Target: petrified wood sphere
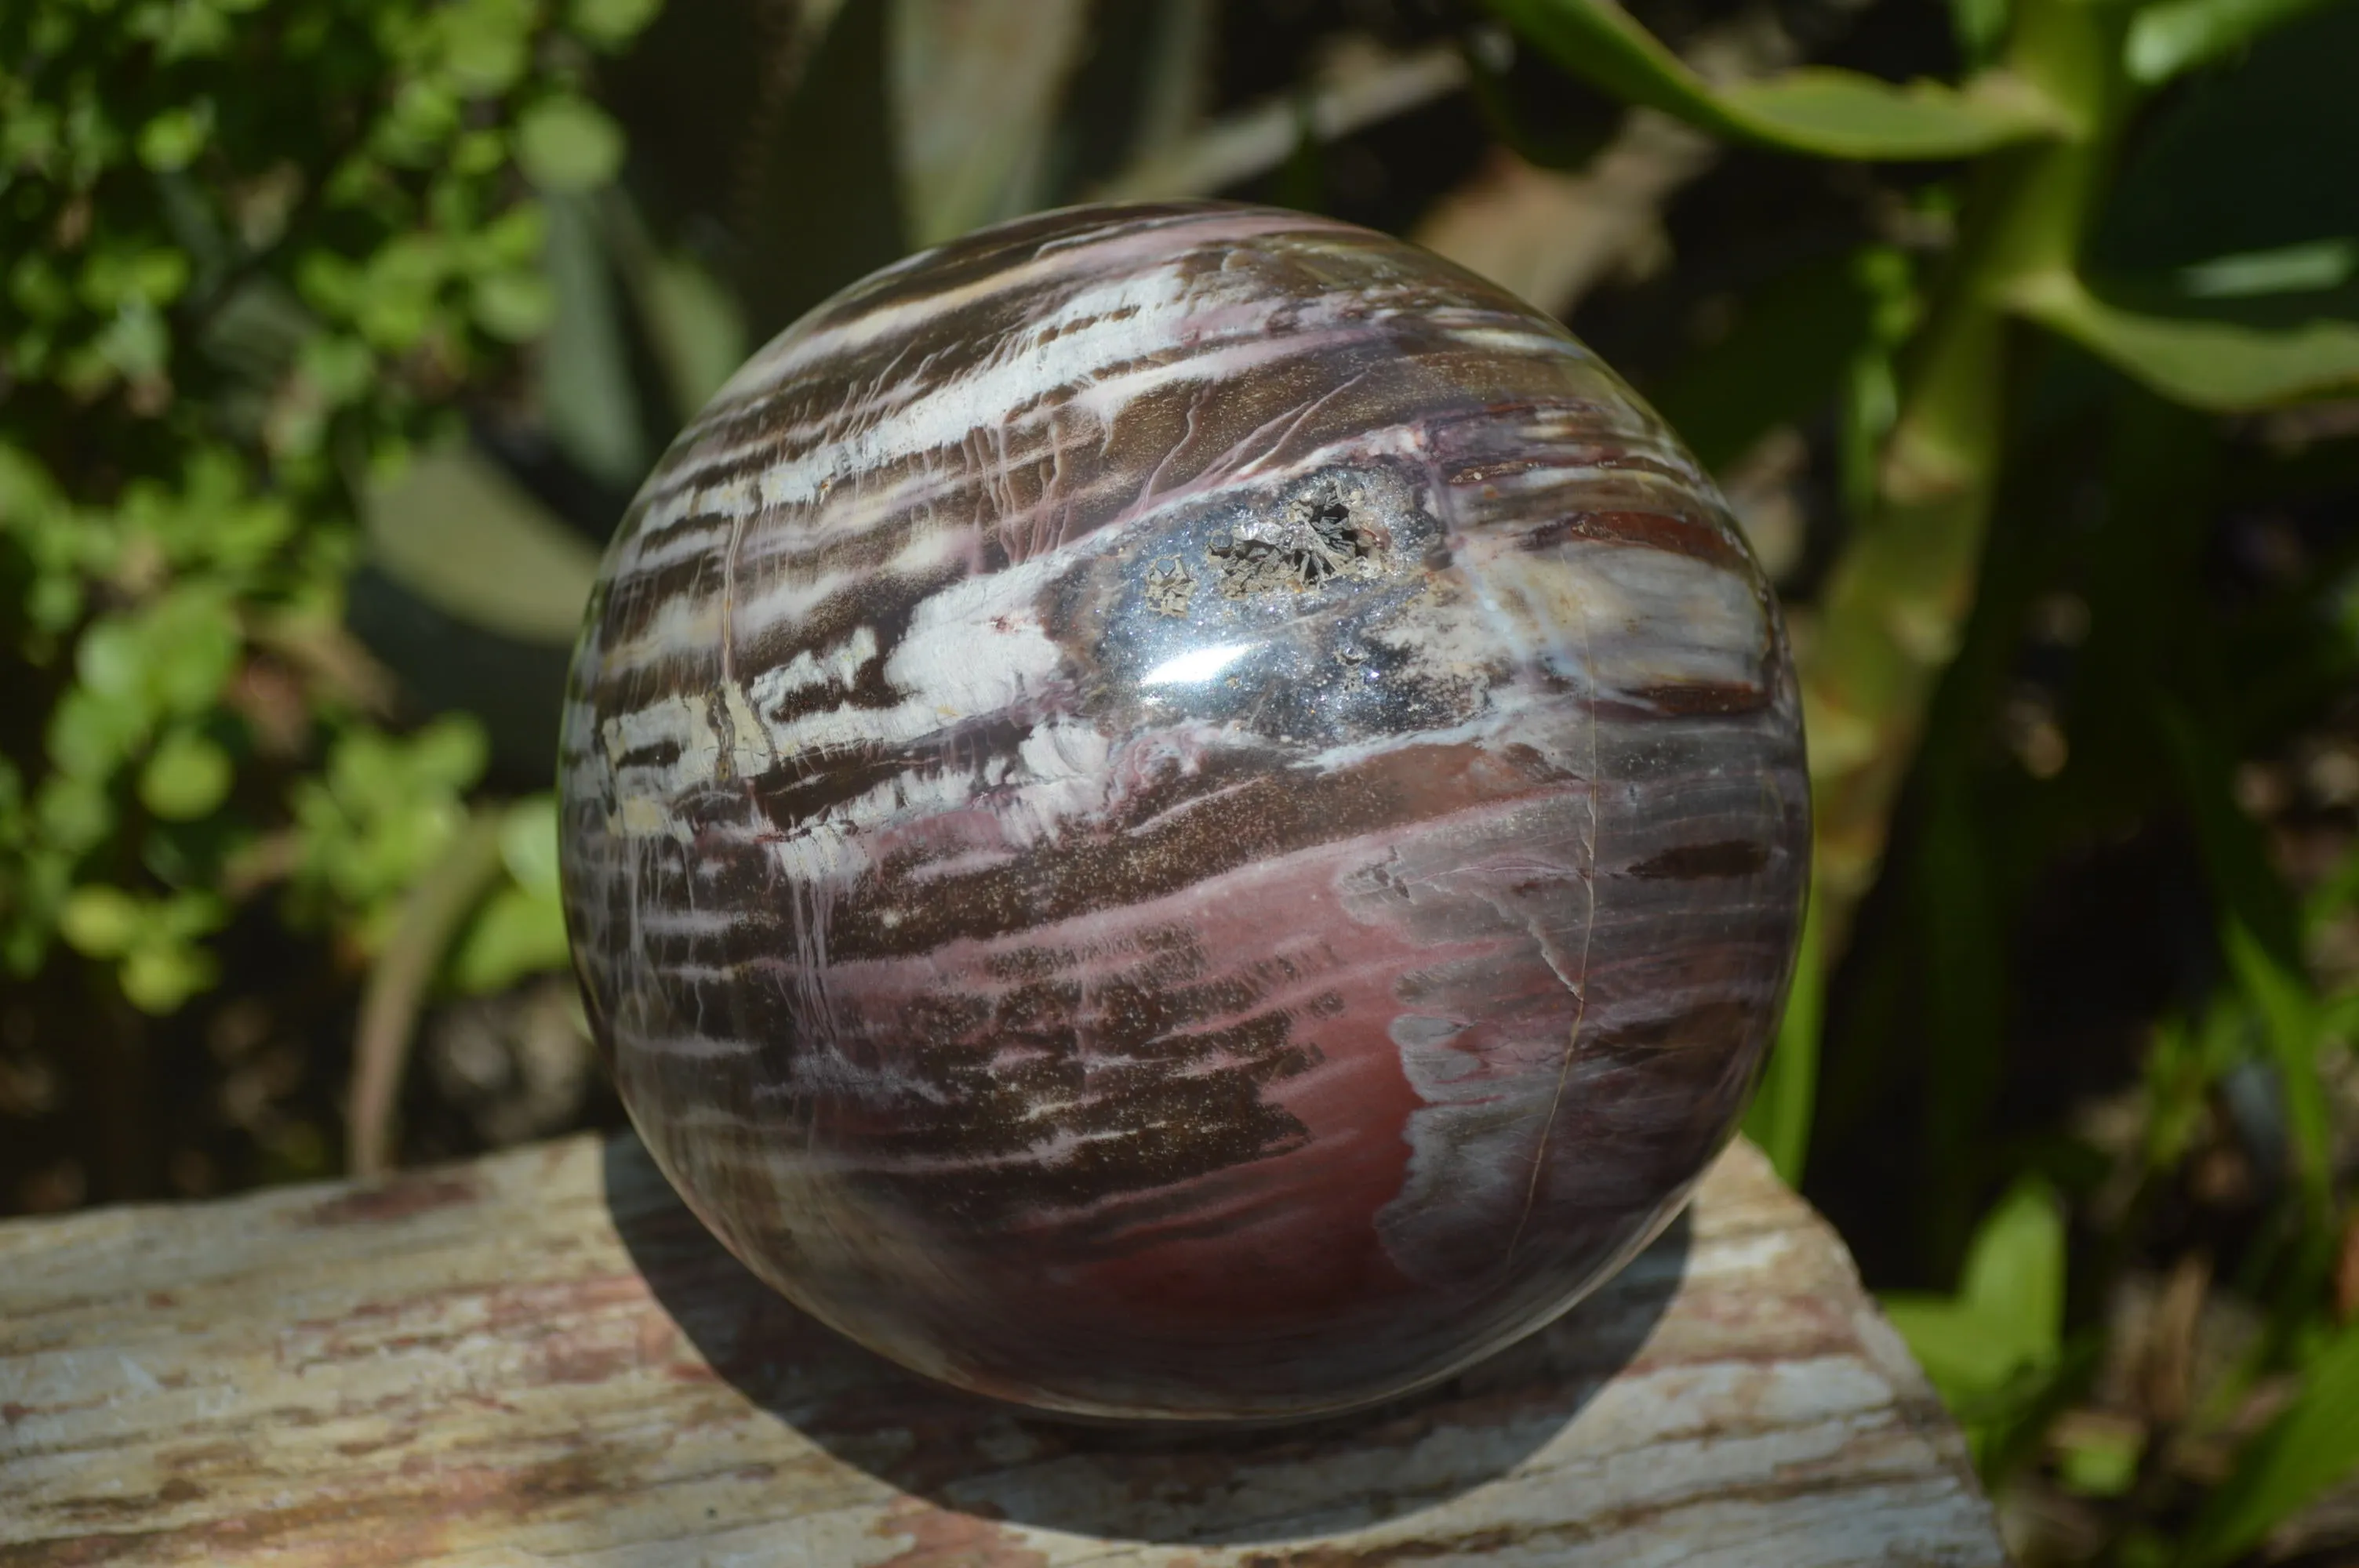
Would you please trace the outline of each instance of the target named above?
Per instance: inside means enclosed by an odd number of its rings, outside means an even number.
[[[1562,328],[1498,289],[1398,241],[1293,212],[1198,203],[1054,212],[978,233],[856,284],[771,342],[726,386],[647,481],[610,552],[576,659],[563,735],[566,910],[590,1016],[648,1147],[696,1212],[759,1274],[829,1325],[916,1369],[1004,1399],[1082,1416],[1260,1419],[1335,1411],[1437,1380],[1558,1314],[1665,1225],[1737,1118],[1777,1013],[1795,946],[1809,829],[1797,700],[1775,602],[1710,484],[1665,427]]]

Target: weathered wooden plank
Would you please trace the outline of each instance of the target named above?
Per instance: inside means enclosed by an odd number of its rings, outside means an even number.
[[[1953,1430],[1825,1227],[1741,1145],[1712,1169],[1689,1217],[1590,1303],[1444,1389],[1373,1417],[1311,1429],[1178,1438],[1038,1423],[907,1377],[806,1320],[747,1276],[688,1217],[635,1142],[576,1139],[375,1186],[287,1189],[203,1206],[115,1210],[0,1227],[0,1565],[188,1563],[537,1564],[1236,1564],[1317,1566],[1406,1563],[1995,1565],[2004,1555]]]

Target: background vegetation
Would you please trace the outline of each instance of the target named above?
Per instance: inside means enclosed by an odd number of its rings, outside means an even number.
[[[1627,14],[1580,0],[27,0],[0,12],[0,1214],[179,1195],[451,1155],[618,1118],[590,1062],[564,968],[547,788],[564,657],[601,544],[655,453],[747,351],[842,282],[981,222],[1092,196],[1225,194],[1317,209],[1418,238],[1554,309],[1655,399],[1721,478],[1788,602],[1805,669],[1821,840],[1808,963],[1750,1129],[1843,1232],[1968,1431],[2027,1562],[2352,1561],[2358,1537],[2359,1262],[2359,5],[2274,0],[1661,0]]]

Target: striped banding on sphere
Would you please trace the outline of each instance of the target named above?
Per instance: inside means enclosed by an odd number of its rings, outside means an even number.
[[[1795,951],[1810,832],[1798,700],[1776,604],[1711,483],[1663,424],[1564,329],[1492,286],[1400,241],[1305,214],[1218,203],[1074,209],[984,231],[871,276],[756,353],[664,457],[609,549],[569,686],[561,763],[565,908],[589,1014],[637,1128],[687,1202],[755,1271],[832,1326],[916,1369],[990,1395],[1079,1416],[1212,1420],[1301,1417],[1371,1403],[1445,1377],[1560,1313],[1664,1227],[1738,1117],[1777,1015]]]

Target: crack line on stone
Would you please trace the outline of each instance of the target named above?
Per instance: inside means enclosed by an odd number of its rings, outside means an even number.
[[[1584,674],[1588,679],[1587,707],[1588,727],[1587,829],[1584,838],[1584,884],[1588,900],[1582,937],[1578,980],[1573,989],[1576,1009],[1527,1181],[1526,1193],[1502,1267],[1510,1266],[1533,1210],[1548,1150],[1560,1109],[1586,1012],[1591,950],[1597,912],[1598,758],[1596,671],[1586,601],[1577,599]]]

